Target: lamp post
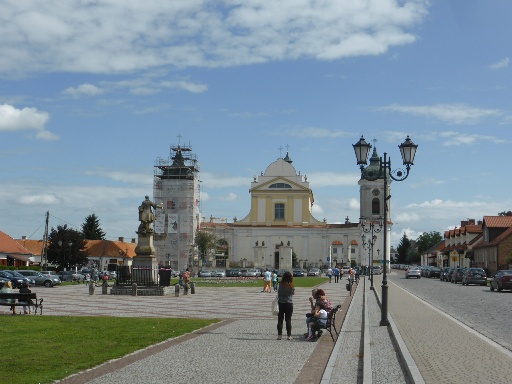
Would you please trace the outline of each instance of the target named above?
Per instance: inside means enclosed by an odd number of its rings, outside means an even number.
[[[367,220],[364,216],[360,218],[361,231],[364,233],[362,234],[363,244],[368,244],[369,256],[369,261],[370,287],[371,290],[374,290],[373,281],[373,247],[377,239],[376,233],[380,233],[383,228],[383,217],[379,215],[378,221]],[[365,242],[365,233],[370,235],[368,241],[369,242]]]
[[[361,174],[361,178],[370,181],[375,181],[379,179],[383,179],[384,191],[383,246],[383,270],[382,293],[381,318],[380,326],[389,326],[388,313],[388,295],[387,274],[388,246],[387,248],[388,201],[390,197],[387,190],[388,186],[388,178],[397,181],[403,181],[409,176],[410,168],[414,163],[414,158],[418,145],[414,144],[408,135],[404,142],[398,146],[400,150],[405,170],[402,169],[392,170],[391,165],[391,159],[386,158],[388,153],[384,152],[384,156],[379,158],[378,163],[378,170],[372,169],[365,170],[370,150],[372,146],[365,141],[363,135],[357,143],[353,145],[357,161],[357,165],[360,165]]]
[[[65,258],[66,254],[63,248],[63,268],[65,271],[66,269],[66,262]],[[70,249],[73,244],[70,240],[67,244],[69,249]],[[59,247],[61,247],[62,248],[63,243],[60,239],[58,242]]]

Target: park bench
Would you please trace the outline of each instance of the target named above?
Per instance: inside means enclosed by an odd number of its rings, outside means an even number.
[[[37,310],[40,309],[40,315],[42,315],[42,311],[43,305],[42,306],[43,299],[37,299],[36,293],[18,293],[12,292],[14,293],[0,293],[0,306],[13,306],[17,307],[25,305],[26,306],[33,306],[35,310],[34,309],[34,314],[37,314]],[[9,299],[14,301],[11,303],[5,301]],[[27,303],[30,299],[32,301]],[[19,301],[22,300],[22,302]]]
[[[318,330],[318,337],[320,337],[323,332],[323,329],[327,330],[330,334],[333,341],[334,342],[335,342],[334,333],[338,338],[338,332],[336,328],[335,322],[336,314],[341,307],[341,305],[338,305],[332,309],[328,314],[328,318],[325,326],[322,326],[318,324],[316,324],[316,326]]]

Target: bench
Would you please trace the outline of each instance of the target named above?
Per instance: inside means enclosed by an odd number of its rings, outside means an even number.
[[[335,322],[336,314],[341,307],[341,305],[338,305],[335,307],[329,312],[327,321],[325,326],[319,325],[320,324],[315,324],[318,333],[318,337],[320,337],[323,332],[323,329],[327,330],[330,334],[333,341],[334,343],[335,341],[334,335],[335,333],[337,339],[338,335],[338,332],[336,328]]]
[[[37,310],[40,309],[40,315],[42,315],[42,311],[43,305],[42,306],[43,299],[37,299],[36,293],[0,293],[0,306],[7,306],[11,307],[12,306],[17,307],[25,305],[26,306],[33,306],[35,309],[33,314],[37,314]],[[14,301],[11,303],[5,301],[9,299]],[[30,299],[32,301],[27,303]],[[22,302],[19,301],[22,300]]]

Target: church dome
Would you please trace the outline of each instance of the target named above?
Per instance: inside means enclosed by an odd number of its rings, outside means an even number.
[[[291,163],[281,158],[269,165],[264,173],[264,176],[273,177],[278,177],[297,176],[295,168],[291,164]]]

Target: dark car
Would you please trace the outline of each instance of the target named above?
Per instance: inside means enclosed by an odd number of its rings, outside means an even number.
[[[421,268],[421,273],[422,277],[428,277],[428,274],[430,270],[433,267],[428,266],[424,266],[422,267]]]
[[[18,289],[22,287],[24,283],[26,283],[30,284],[29,280],[24,277],[16,276],[5,270],[1,270],[3,271],[0,271],[0,277],[11,281],[12,288],[14,289]]]
[[[481,268],[468,268],[465,272],[463,277],[462,280],[462,285],[477,284],[482,286],[486,286],[487,284],[487,277],[485,271]]]
[[[449,268],[448,272],[447,272],[445,281],[450,282],[451,282],[452,277],[453,273],[455,270],[455,268]]]
[[[277,272],[276,271],[278,277],[283,277],[281,276],[285,275],[283,274],[289,270],[283,269],[278,269]]]
[[[502,289],[512,290],[512,270],[499,270],[493,277],[490,283],[490,290],[493,291],[496,289],[499,293]]]
[[[240,269],[236,268],[234,269],[227,269],[226,272],[226,277],[237,277],[241,276],[241,274]]]
[[[437,267],[430,267],[426,275],[427,278],[440,278],[441,273],[441,269]]]
[[[305,275],[303,270],[301,269],[294,269],[292,273],[293,275],[293,277],[303,277]]]
[[[451,283],[455,283],[456,284],[460,282],[462,282],[462,280],[465,270],[465,268],[456,268],[453,272],[451,278]]]

